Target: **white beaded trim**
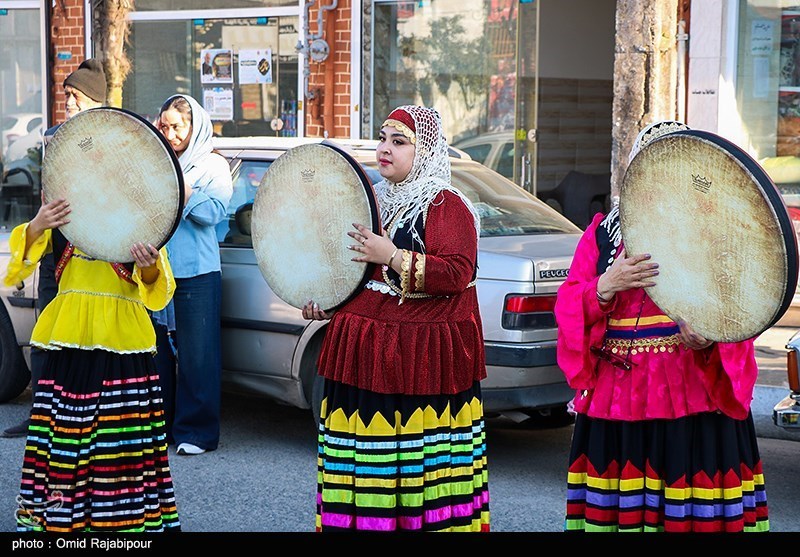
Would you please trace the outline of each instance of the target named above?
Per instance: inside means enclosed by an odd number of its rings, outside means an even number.
[[[383,294],[388,294],[392,296],[399,296],[396,292],[392,290],[390,286],[385,283],[378,281],[374,280],[370,280],[365,286],[365,288],[382,293]]]

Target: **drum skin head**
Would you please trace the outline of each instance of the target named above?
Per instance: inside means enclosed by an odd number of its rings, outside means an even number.
[[[265,172],[254,199],[252,219],[252,235],[254,251],[261,273],[275,294],[290,305],[300,309],[311,298],[324,310],[328,311],[341,305],[362,289],[374,265],[351,261],[358,253],[347,248],[355,242],[347,234],[357,222],[379,234],[381,229],[372,184],[355,161],[342,150],[321,143],[297,146],[280,155]]]
[[[155,127],[136,114],[120,109],[103,107],[80,112],[62,124],[46,147],[42,168],[42,188],[47,202],[63,197],[70,202],[70,222],[60,228],[65,237],[78,248],[94,258],[112,262],[128,263],[133,261],[129,249],[136,242],[150,243],[159,249],[164,245],[177,227],[183,204],[183,173],[172,149]]]
[[[750,156],[730,142],[708,132],[690,130],[665,135],[646,145],[631,161],[620,188],[620,223],[627,256],[650,252],[652,261],[659,264],[659,274],[655,278],[656,286],[647,288],[649,296],[673,320],[683,319],[698,333],[708,339],[720,342],[735,342],[755,337],[774,324],[788,308],[796,288],[798,263],[797,242],[787,210],[777,189],[763,170]]]

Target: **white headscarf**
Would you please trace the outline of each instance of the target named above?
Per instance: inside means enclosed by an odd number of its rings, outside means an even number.
[[[476,233],[480,237],[480,218],[474,206],[451,182],[451,171],[447,143],[443,133],[440,116],[436,109],[411,105],[405,105],[394,110],[403,110],[411,117],[414,123],[415,144],[416,148],[412,167],[408,175],[402,182],[394,183],[385,179],[374,185],[381,211],[382,222],[387,223],[400,211],[404,213],[403,217],[394,223],[394,229],[406,225],[410,226],[412,236],[424,249],[424,245],[414,225],[421,215],[426,216],[430,205],[442,191],[447,190],[459,196],[473,215]],[[389,235],[393,235],[394,230],[389,230]]]
[[[213,125],[209,114],[192,96],[179,94],[172,96],[165,101],[165,105],[169,102],[177,97],[182,97],[189,103],[191,110],[191,120],[192,130],[188,146],[179,157],[179,162],[184,173],[188,172],[192,168],[204,157],[213,151],[212,141],[213,131]]]
[[[659,137],[679,131],[690,130],[689,126],[681,122],[670,120],[665,120],[652,123],[641,130],[637,136],[629,154],[629,164],[638,153],[648,144]]]

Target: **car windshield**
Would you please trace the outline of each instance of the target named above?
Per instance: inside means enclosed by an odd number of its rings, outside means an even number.
[[[551,207],[504,177],[479,163],[453,159],[451,166],[453,184],[474,204],[481,218],[481,237],[568,233],[581,233],[578,227]],[[250,213],[257,189],[271,161],[263,160],[242,160],[233,176],[234,191],[228,209],[228,219],[217,226],[218,241],[228,244],[252,245],[249,221]],[[382,179],[373,161],[361,161],[367,174],[374,184]]]
[[[499,174],[478,163],[453,160],[451,164],[452,183],[475,205],[481,219],[481,237],[560,233],[579,233],[580,229],[565,217],[537,198]],[[369,165],[366,172],[374,182],[381,179],[380,174]]]
[[[460,163],[455,160],[451,167],[453,184],[476,206],[481,219],[481,237],[536,234],[567,233],[579,233],[580,229],[565,217],[549,206],[522,188],[497,173],[477,163]]]

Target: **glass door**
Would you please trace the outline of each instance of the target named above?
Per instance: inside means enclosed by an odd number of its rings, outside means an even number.
[[[35,215],[40,203],[41,154],[39,148],[42,132],[46,125],[46,115],[44,109],[42,38],[43,27],[39,2],[0,2],[0,230],[8,230],[21,223],[29,220]]]
[[[514,138],[514,181],[561,212],[579,226],[585,226],[596,212],[601,212],[607,207],[610,190],[610,176],[616,0],[536,0],[519,2]]]
[[[373,10],[365,14],[365,29],[363,35],[366,72],[363,77],[362,90],[367,92],[362,101],[364,119],[362,133],[366,137],[375,137],[385,115],[397,105],[418,103],[437,108],[441,113],[450,145],[465,152],[477,161],[519,184],[519,170],[515,168],[516,102],[518,98],[518,24],[519,0],[443,0],[419,2],[398,2],[394,0],[376,0]],[[536,31],[526,28],[526,35]]]
[[[131,26],[129,55],[134,69],[125,81],[123,106],[151,120],[155,118],[164,100],[175,93],[192,95],[211,115],[216,135],[231,137],[255,135],[302,136],[299,124],[298,89],[299,56],[295,47],[299,38],[299,18],[295,14],[265,17],[216,19],[188,18],[181,12],[178,17],[171,19],[134,19]]]
[[[539,32],[539,1],[520,1],[519,8],[518,40],[519,50],[516,71],[516,117],[514,129],[514,181],[532,194],[537,195],[537,167],[539,87],[538,72]]]
[[[42,90],[43,84],[40,23],[40,13],[38,9],[3,8],[4,3],[0,1],[0,120],[2,127],[2,136],[0,136],[0,162],[4,158],[11,143],[39,127],[43,120],[42,107]]]

